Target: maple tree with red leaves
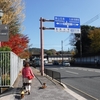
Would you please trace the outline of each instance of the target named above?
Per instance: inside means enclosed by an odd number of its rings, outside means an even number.
[[[2,42],[2,47],[7,46],[11,48],[11,51],[18,55],[19,55],[23,52],[25,52],[23,51],[27,48],[29,41],[29,40],[27,36],[28,35],[16,34],[10,34],[9,41],[5,42]]]

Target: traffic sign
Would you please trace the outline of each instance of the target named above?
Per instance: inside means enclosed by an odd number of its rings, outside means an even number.
[[[0,41],[8,41],[9,39],[9,30],[8,25],[6,25],[2,24],[1,26],[0,24]]]
[[[72,33],[81,33],[80,24],[80,19],[78,18],[69,17],[65,17],[55,16],[54,19],[55,31],[62,31]]]

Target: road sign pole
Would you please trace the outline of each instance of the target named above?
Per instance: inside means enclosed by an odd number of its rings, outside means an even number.
[[[41,55],[40,53],[41,57],[41,66],[40,71],[42,76],[44,76],[44,43],[43,39],[44,41],[44,35],[43,37],[44,33],[43,35],[43,30],[54,30],[54,28],[49,28],[43,27],[43,22],[54,22],[54,20],[42,19],[44,18],[40,17],[40,37],[41,51]]]
[[[40,38],[41,50],[41,67],[40,71],[42,76],[44,76],[44,53],[43,40],[44,40],[42,28],[43,28],[43,21],[42,23],[43,19],[41,16],[40,21]]]

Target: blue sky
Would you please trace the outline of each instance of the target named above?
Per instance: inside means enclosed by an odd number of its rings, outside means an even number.
[[[98,18],[93,22],[91,24],[91,21],[88,25],[99,27],[100,27],[100,8],[100,0],[24,0],[25,2],[25,16],[26,16],[23,24],[25,28],[24,32],[23,33],[28,35],[29,39],[30,39],[30,43],[28,43],[33,45],[30,47],[40,48],[40,33],[39,26],[40,28],[40,24],[39,20],[41,16],[42,17],[46,19],[54,19],[54,16],[71,17],[81,18],[80,19],[80,24],[82,25],[84,24],[92,18],[98,15]],[[61,50],[61,41],[65,41],[63,43],[63,49],[66,50],[70,49],[73,47],[69,45],[69,40],[71,37],[70,35],[73,33],[61,32],[56,32],[53,30],[45,30],[44,32],[43,30],[44,36],[44,49],[50,50],[48,49],[54,49],[58,51]],[[43,23],[45,27],[54,27],[54,23],[52,22],[47,22]]]

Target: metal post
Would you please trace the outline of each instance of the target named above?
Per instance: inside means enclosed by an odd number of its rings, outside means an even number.
[[[41,67],[40,72],[41,70],[41,75],[44,76],[44,41],[43,43],[44,38],[42,30],[54,30],[54,28],[49,28],[43,27],[43,22],[54,22],[54,20],[42,19],[44,18],[40,17],[40,37],[41,51]]]
[[[44,21],[42,19],[44,18],[40,17],[40,38],[41,50],[41,68],[40,72],[41,70],[41,75],[44,76],[44,53],[43,40],[43,32],[42,31],[43,25],[42,21]]]

